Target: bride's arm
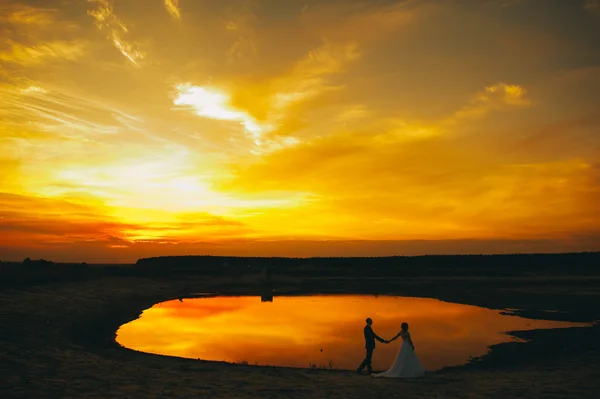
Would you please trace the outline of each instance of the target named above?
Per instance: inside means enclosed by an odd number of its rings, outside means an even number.
[[[401,332],[398,333],[398,334],[388,341],[389,342],[391,342],[397,339],[401,334]]]

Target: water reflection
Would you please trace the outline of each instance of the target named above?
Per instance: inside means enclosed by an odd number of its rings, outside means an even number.
[[[422,298],[379,296],[326,296],[276,297],[274,301],[271,294],[260,297],[224,297],[196,298],[164,302],[144,311],[140,318],[122,326],[117,333],[117,341],[123,346],[145,352],[208,360],[297,367],[307,367],[311,364],[342,369],[355,369],[364,357],[363,325],[366,317],[372,317],[374,331],[384,339],[389,339],[398,332],[402,321],[408,321],[419,358],[427,369],[432,370],[447,366],[466,363],[470,358],[486,354],[488,345],[515,340],[502,332],[521,330],[568,327],[579,324],[571,323],[534,320],[513,316],[500,315],[498,311]],[[378,344],[373,356],[373,368],[383,370],[390,365],[398,350],[400,340],[388,345]]]
[[[273,302],[273,295],[271,294],[265,294],[261,295],[261,302]]]

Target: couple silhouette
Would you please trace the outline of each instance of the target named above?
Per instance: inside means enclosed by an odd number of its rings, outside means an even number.
[[[367,317],[364,329],[366,356],[357,370],[358,374],[362,374],[363,369],[366,367],[369,375],[376,377],[399,378],[416,378],[425,375],[425,370],[415,352],[415,348],[408,330],[408,323],[402,322],[400,332],[390,340],[385,340],[377,335],[372,328],[373,320]],[[373,352],[376,346],[376,340],[387,345],[400,337],[402,338],[403,342],[391,367],[385,372],[373,374],[372,367],[372,358]]]

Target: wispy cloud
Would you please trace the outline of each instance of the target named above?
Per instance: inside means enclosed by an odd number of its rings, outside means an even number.
[[[455,123],[462,120],[474,118],[482,118],[492,111],[506,107],[527,107],[532,105],[532,101],[527,96],[527,92],[522,86],[500,82],[500,83],[485,87],[485,89],[474,96],[469,103],[451,116],[445,123]]]
[[[20,88],[0,86],[0,103],[2,107],[0,115],[7,119],[10,114],[13,128],[5,131],[3,136],[8,137],[13,133],[31,130],[33,129],[43,133],[49,137],[58,138],[80,139],[88,141],[95,135],[116,134],[126,129],[122,122],[136,123],[139,119],[113,107],[60,91],[48,89],[36,84],[31,84]]]
[[[345,109],[340,113],[336,116],[335,121],[344,124],[350,123],[368,117],[369,113],[367,109],[362,105],[355,105]]]
[[[46,26],[53,22],[56,11],[52,9],[40,8],[18,3],[14,4],[7,3],[0,5],[0,21],[16,25],[25,25]]]
[[[85,53],[86,43],[78,41],[58,41],[44,42],[34,45],[25,45],[9,40],[5,42],[6,49],[0,52],[0,61],[18,64],[24,66],[30,66],[38,64],[48,60],[68,60],[72,61],[77,59]]]
[[[271,106],[276,109],[284,109],[292,105],[309,99],[318,95],[327,90],[340,88],[337,86],[328,84],[327,76],[343,72],[347,64],[359,58],[360,54],[357,43],[340,43],[325,42],[319,47],[311,51],[297,63],[290,74],[275,80],[272,84],[272,89],[274,93],[271,97]]]
[[[137,67],[145,57],[145,53],[141,49],[139,43],[127,40],[129,30],[123,21],[114,14],[112,6],[109,0],[88,0],[89,3],[96,4],[96,8],[87,12],[91,16],[95,18],[97,28],[108,33],[108,38],[121,53],[125,57]]]
[[[0,44],[0,74],[4,75],[15,72],[21,67],[30,67],[45,64],[53,63],[57,64],[61,61],[73,61],[81,59],[88,50],[89,42],[84,37],[75,37],[71,34],[75,28],[76,24],[68,20],[55,8],[51,7],[47,8],[10,1],[0,5],[0,37],[4,38]]]
[[[371,42],[397,31],[415,19],[416,9],[424,2],[408,0],[409,1],[392,1],[374,2],[352,1],[341,3],[333,1],[316,2],[301,11],[301,23],[308,28],[311,34],[333,41]]]
[[[240,1],[228,11],[228,14],[224,23],[225,29],[229,36],[234,38],[232,43],[227,51],[227,58],[229,63],[233,65],[240,62],[246,61],[254,56],[258,55],[257,42],[254,26],[252,26],[258,22],[252,6],[256,5],[255,1]]]
[[[466,124],[477,119],[483,119],[493,111],[513,107],[528,107],[532,105],[532,101],[527,95],[526,91],[522,86],[500,82],[486,87],[481,91],[472,96],[468,103],[447,117],[436,120],[423,121],[399,119],[391,115],[382,117],[369,127],[379,132],[373,135],[372,139],[380,143],[393,143],[406,142],[430,139],[450,132],[459,124]],[[340,122],[347,118],[351,118],[356,121],[357,117],[364,116],[361,109],[350,108],[335,119]]]
[[[176,19],[180,19],[181,15],[181,13],[179,7],[178,0],[164,0],[164,3],[165,7],[170,14]]]

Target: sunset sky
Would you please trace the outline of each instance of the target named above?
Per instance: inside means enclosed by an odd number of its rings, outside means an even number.
[[[145,256],[187,254],[310,256],[533,252],[600,250],[600,0],[1,0],[0,15],[0,261],[42,257],[57,261],[128,262]]]

